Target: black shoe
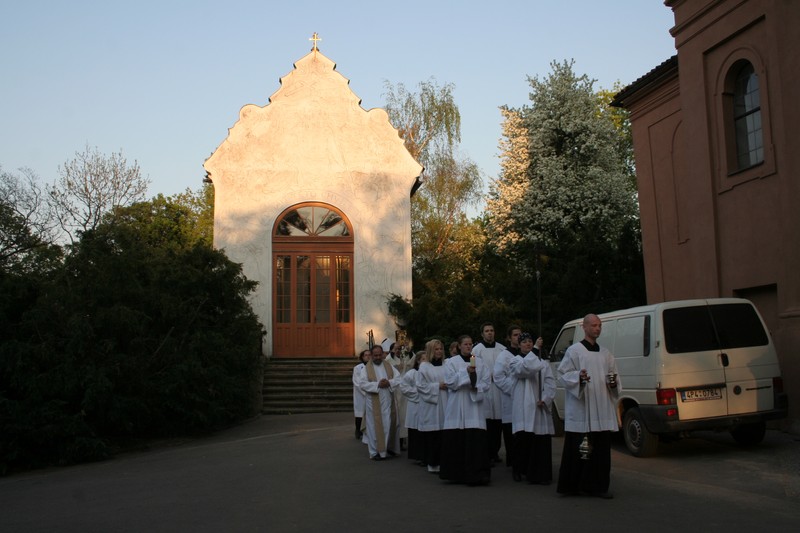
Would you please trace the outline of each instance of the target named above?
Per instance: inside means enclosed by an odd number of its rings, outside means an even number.
[[[387,450],[387,452],[388,456],[393,457],[397,457],[398,455],[399,454],[391,450]]]
[[[613,499],[613,493],[606,491],[608,492],[593,493],[592,495],[596,497],[598,497],[602,499]]]
[[[513,480],[516,482],[521,482],[522,480],[522,476],[521,474],[517,472],[513,472],[512,475]]]
[[[370,459],[374,461],[380,461],[384,460],[384,458],[377,454],[372,456],[371,457]]]

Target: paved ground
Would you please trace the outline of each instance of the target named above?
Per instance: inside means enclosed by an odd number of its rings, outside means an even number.
[[[663,446],[659,458],[634,459],[618,445],[612,453],[612,488],[616,499],[558,498],[553,488],[514,483],[507,468],[497,466],[489,487],[469,487],[445,483],[403,457],[383,462],[368,461],[366,448],[354,439],[352,419],[349,413],[261,417],[213,437],[139,453],[131,453],[106,462],[0,477],[0,532],[57,531],[61,532],[284,531],[480,531],[494,533],[543,527],[567,531],[663,531],[712,529],[720,531],[764,530],[795,531],[800,521],[800,441],[788,434],[772,431],[757,451],[741,450],[725,434]],[[554,440],[554,464],[560,460],[561,439]]]

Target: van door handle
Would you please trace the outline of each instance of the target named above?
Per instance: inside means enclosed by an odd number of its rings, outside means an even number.
[[[725,367],[729,366],[729,361],[728,356],[726,353],[722,353],[721,356],[721,358],[722,366]]]

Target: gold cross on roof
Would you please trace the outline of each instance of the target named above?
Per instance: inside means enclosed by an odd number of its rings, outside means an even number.
[[[317,51],[318,49],[318,44],[317,46],[318,41],[321,41],[322,39],[318,37],[318,33],[314,32],[312,36],[312,37],[308,40],[313,41],[313,46],[312,51]]]

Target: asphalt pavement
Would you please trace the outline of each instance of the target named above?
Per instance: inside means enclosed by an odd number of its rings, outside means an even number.
[[[471,487],[443,482],[403,456],[381,462],[369,461],[366,447],[354,438],[353,416],[349,413],[263,416],[207,438],[159,445],[148,451],[123,454],[109,461],[17,474],[0,478],[0,532],[191,532],[376,531],[478,531],[494,533],[544,527],[567,531],[692,531],[709,528],[733,531],[764,529],[795,530],[800,521],[800,441],[794,436],[771,430],[758,454],[737,448],[729,437],[713,437],[672,445],[655,459],[634,459],[617,443],[612,452],[612,500],[583,497],[558,497],[554,485],[543,487],[514,482],[505,465],[494,467],[490,486]],[[560,460],[562,438],[553,441],[555,470]]]

